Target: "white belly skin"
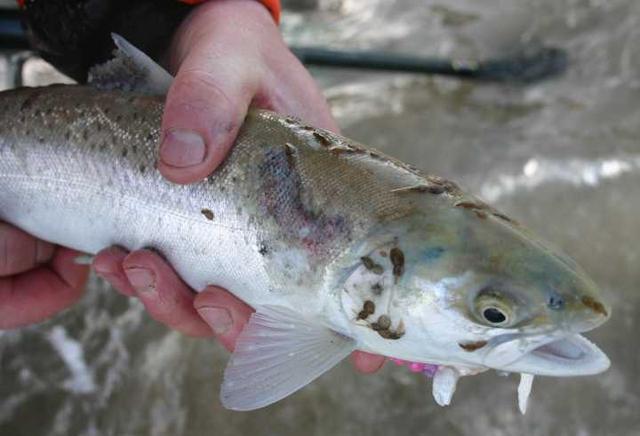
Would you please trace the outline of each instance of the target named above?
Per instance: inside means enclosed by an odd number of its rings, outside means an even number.
[[[194,204],[191,210],[178,211],[169,209],[157,203],[157,193],[152,189],[141,191],[135,196],[118,190],[93,183],[80,181],[80,173],[60,181],[45,173],[35,177],[11,174],[0,174],[0,218],[16,225],[31,234],[48,241],[88,253],[94,254],[114,244],[131,250],[147,247],[155,249],[164,255],[190,287],[198,291],[210,284],[231,288],[237,296],[250,304],[260,304],[265,290],[269,286],[264,264],[254,248],[257,243],[254,236],[222,220],[220,209],[210,205],[211,210],[219,211],[211,222],[201,211],[202,207]],[[187,194],[180,202],[191,203]],[[1,156],[6,164],[6,153]]]

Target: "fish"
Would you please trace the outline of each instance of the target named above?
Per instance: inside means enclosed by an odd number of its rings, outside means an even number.
[[[433,368],[433,396],[439,405],[449,405],[459,378],[490,370],[522,374],[518,394],[520,409],[524,413],[534,376],[562,377],[592,375],[605,371],[611,365],[605,353],[582,334],[604,324],[612,310],[600,289],[580,266],[515,220],[462,190],[455,182],[429,174],[340,135],[308,125],[298,119],[264,110],[250,109],[230,154],[219,168],[197,184],[176,185],[161,177],[155,165],[165,93],[172,77],[126,41],[114,35],[122,57],[144,72],[136,78],[152,91],[105,89],[97,76],[95,86],[65,85],[8,90],[0,93],[0,219],[42,239],[91,254],[115,244],[130,250],[151,247],[163,254],[183,280],[197,292],[212,284],[224,287],[255,309],[237,342],[224,373],[219,399],[226,408],[243,411],[268,406],[303,388],[357,349]]]

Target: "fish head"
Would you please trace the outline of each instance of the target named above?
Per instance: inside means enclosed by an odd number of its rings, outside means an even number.
[[[378,300],[372,299],[378,312],[371,315],[376,333],[380,336],[380,325],[374,325],[383,313],[395,324],[390,331],[401,330],[388,338],[371,336],[365,341],[373,351],[411,361],[472,368],[495,369],[503,371],[555,376],[589,375],[608,369],[609,361],[603,352],[580,334],[599,326],[609,318],[611,310],[598,287],[574,261],[533,235],[520,225],[486,206],[481,215],[468,208],[453,207],[427,213],[403,222],[404,229],[397,228],[392,242],[388,242],[385,251],[401,250],[403,257],[402,271],[394,271],[393,260],[389,261],[389,285]],[[384,252],[379,249],[369,256],[373,263],[384,265],[385,259],[375,254]]]

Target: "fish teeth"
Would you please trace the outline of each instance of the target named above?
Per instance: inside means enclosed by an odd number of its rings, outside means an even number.
[[[436,403],[442,406],[446,406],[450,404],[453,395],[455,391],[460,374],[455,368],[444,366],[439,366],[433,378],[432,389],[432,393]]]
[[[531,392],[534,376],[530,374],[522,373],[521,374],[520,382],[518,388],[518,403],[520,411],[524,416],[526,412],[529,397]]]

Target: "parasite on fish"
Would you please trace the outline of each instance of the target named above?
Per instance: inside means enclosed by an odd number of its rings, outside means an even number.
[[[598,287],[579,266],[511,219],[463,191],[454,183],[422,172],[346,138],[267,111],[250,109],[229,156],[218,170],[199,183],[180,187],[165,180],[154,167],[165,92],[172,77],[122,38],[114,37],[119,48],[140,70],[133,92],[72,85],[17,89],[0,93],[0,218],[44,240],[92,254],[114,244],[133,250],[149,246],[163,255],[187,284],[199,292],[212,283],[226,288],[255,309],[238,340],[227,367],[221,391],[222,405],[233,410],[252,410],[272,404],[302,388],[357,349],[433,368],[433,395],[439,405],[449,404],[459,378],[492,369],[523,374],[519,397],[524,411],[534,375],[559,377],[598,374],[609,367],[607,356],[581,334],[602,325],[612,312]]]

